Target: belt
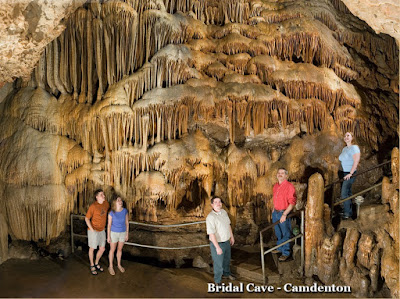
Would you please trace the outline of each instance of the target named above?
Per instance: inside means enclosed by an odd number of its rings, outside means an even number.
[[[286,209],[279,210],[275,209],[274,210],[274,211],[279,212],[284,212]]]

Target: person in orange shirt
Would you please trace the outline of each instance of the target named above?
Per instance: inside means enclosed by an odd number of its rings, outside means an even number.
[[[94,194],[96,201],[90,205],[90,206],[85,217],[85,221],[88,227],[88,240],[89,250],[90,270],[93,276],[99,273],[96,271],[102,272],[105,270],[98,264],[105,250],[106,238],[105,226],[106,226],[107,215],[110,205],[105,199],[105,195],[102,189],[97,189]],[[96,257],[95,262],[93,261],[94,255],[94,250],[99,247]]]

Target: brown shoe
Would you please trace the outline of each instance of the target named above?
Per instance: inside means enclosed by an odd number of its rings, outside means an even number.
[[[232,275],[227,276],[223,276],[224,279],[232,280],[232,281],[236,280],[236,277],[231,274]]]
[[[283,255],[281,255],[278,260],[281,262],[284,262],[288,260],[289,256]]]
[[[271,253],[278,254],[282,252],[277,249],[274,250],[270,252],[273,252]]]

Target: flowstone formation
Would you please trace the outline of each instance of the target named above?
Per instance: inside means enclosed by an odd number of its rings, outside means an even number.
[[[64,231],[71,213],[85,213],[95,188],[104,187],[109,198],[114,191],[120,193],[126,201],[132,219],[149,222],[172,223],[202,220],[210,210],[208,199],[213,193],[222,197],[238,234],[239,244],[256,242],[258,225],[269,220],[272,210],[272,189],[278,167],[286,167],[298,192],[298,208],[304,207],[307,178],[315,171],[322,172],[326,183],[336,180],[339,163],[337,159],[343,145],[341,136],[347,131],[354,132],[363,151],[360,171],[376,163],[386,155],[376,156],[375,151],[392,146],[398,139],[398,47],[391,37],[376,34],[364,23],[341,9],[338,1],[194,0],[129,0],[125,1],[91,1],[78,9],[66,22],[66,29],[46,47],[29,81],[16,80],[12,87],[7,85],[0,91],[0,204],[9,229],[0,231],[17,239],[50,241]],[[363,182],[374,181],[377,177],[369,176]]]

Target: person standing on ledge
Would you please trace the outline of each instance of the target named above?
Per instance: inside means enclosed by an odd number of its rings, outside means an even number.
[[[90,205],[85,217],[85,221],[88,227],[88,240],[89,250],[90,270],[93,276],[99,273],[96,271],[102,272],[105,270],[98,264],[105,250],[106,238],[106,234],[105,229],[107,218],[107,213],[109,209],[109,203],[105,199],[105,195],[102,189],[97,189],[94,194],[96,201]],[[94,250],[99,247],[96,257],[95,262],[93,261],[94,255]]]
[[[274,223],[278,221],[280,222],[274,226],[275,232],[277,239],[277,245],[279,245],[290,239],[291,235],[291,226],[290,219],[286,219],[291,211],[292,211],[296,204],[296,192],[294,187],[291,183],[287,181],[288,177],[288,171],[283,168],[279,168],[277,172],[277,178],[278,182],[273,187],[273,198],[274,210],[272,214],[272,222]],[[278,248],[273,251],[273,253],[281,253],[283,254],[279,257],[279,261],[283,262],[287,260],[290,256],[290,242]]]
[[[212,210],[209,214],[206,219],[207,234],[209,235],[211,254],[213,262],[214,278],[215,284],[220,285],[222,277],[232,280],[236,279],[231,273],[230,269],[231,247],[235,242],[231,226],[231,222],[227,213],[222,207],[222,200],[218,197],[212,197],[211,202]]]
[[[352,185],[355,181],[355,177],[353,176],[356,172],[360,159],[360,150],[358,146],[352,144],[354,137],[352,133],[346,132],[344,136],[344,140],[346,144],[341,153],[339,157],[343,170],[344,180],[342,184],[341,193],[341,199],[344,199],[352,195]],[[352,204],[351,200],[348,200],[343,203],[343,214],[342,219],[347,219],[352,217]]]

